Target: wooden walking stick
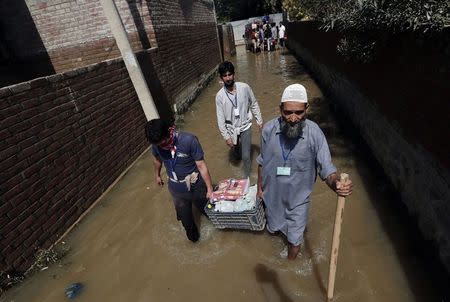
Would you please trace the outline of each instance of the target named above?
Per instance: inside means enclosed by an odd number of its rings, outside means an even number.
[[[330,261],[327,296],[329,302],[333,297],[334,289],[335,277],[337,266],[337,262],[338,254],[340,239],[341,225],[343,221],[344,208],[345,204],[345,197],[341,196],[338,196],[338,200],[337,204],[335,220],[333,235],[332,246]],[[346,183],[349,177],[349,175],[345,173],[341,173],[340,182]]]

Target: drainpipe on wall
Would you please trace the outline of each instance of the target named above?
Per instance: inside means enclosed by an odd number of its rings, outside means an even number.
[[[126,31],[116,6],[113,0],[100,0],[104,12],[123,59],[131,80],[136,92],[146,117],[149,120],[159,118],[159,115],[150,92],[143,75],[135,55],[128,40]]]

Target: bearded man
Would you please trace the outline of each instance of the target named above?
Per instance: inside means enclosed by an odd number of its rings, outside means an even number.
[[[220,78],[223,82],[223,87],[216,93],[216,111],[219,130],[226,143],[232,150],[235,159],[243,159],[244,175],[245,179],[250,176],[251,168],[251,128],[254,115],[259,129],[262,128],[263,122],[259,106],[251,88],[248,84],[241,82],[235,82],[235,74],[234,65],[227,60],[220,64],[218,69]]]
[[[340,183],[335,167],[332,162],[328,145],[325,136],[317,124],[305,118],[308,106],[306,89],[300,84],[292,84],[285,89],[281,98],[280,109],[281,116],[266,123],[262,131],[261,146],[261,152],[257,159],[258,167],[258,197],[263,198],[266,208],[267,228],[270,233],[282,232],[287,238],[288,244],[288,259],[295,259],[299,251],[307,221],[310,202],[309,198],[317,175],[326,182],[329,187],[341,196],[351,195],[353,185],[349,179],[346,183]]]

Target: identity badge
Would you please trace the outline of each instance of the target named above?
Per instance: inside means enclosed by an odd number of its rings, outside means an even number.
[[[234,108],[234,115],[235,117],[239,117],[239,108]]]
[[[290,169],[290,167],[277,167],[277,176],[290,176],[291,167]]]

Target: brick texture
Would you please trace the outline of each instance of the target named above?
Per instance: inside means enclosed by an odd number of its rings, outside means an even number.
[[[6,41],[5,56],[9,63],[0,68],[0,87],[2,81],[9,84],[31,79],[37,76],[63,72],[118,57],[120,54],[99,1],[77,0],[26,0],[26,6],[20,1],[6,0],[0,7],[0,23],[5,29],[0,38]],[[178,95],[191,84],[192,80],[206,76],[221,60],[212,0],[176,1],[168,0],[164,1],[148,0],[144,1],[118,0],[115,2],[127,31],[129,40],[134,51],[138,52],[152,48],[158,48],[157,57],[152,60],[159,80],[170,103],[180,102]],[[40,70],[21,68],[20,74],[16,74],[18,67],[23,66],[40,66]],[[167,89],[169,80],[172,84]],[[8,67],[11,61],[16,62]],[[16,16],[20,11],[20,17]]]
[[[146,120],[123,62],[108,27],[98,1],[78,0],[26,0],[26,10],[22,1],[5,0],[0,5],[0,25],[7,30],[0,37],[9,47],[0,49],[0,58],[15,62],[22,61],[37,67],[47,57],[54,71],[42,77],[0,88],[0,271],[23,272],[31,265],[36,249],[49,247],[111,184],[147,146],[143,130]],[[171,115],[172,104],[185,104],[194,97],[203,82],[213,74],[220,58],[212,1],[179,1],[116,1],[134,49],[161,116]],[[13,16],[14,12],[22,21],[19,27]],[[40,69],[41,75],[51,69]]]
[[[76,0],[25,0],[26,5],[21,1],[6,0],[0,12],[6,31],[4,35],[10,49],[14,52],[14,56],[19,59],[26,60],[39,59],[39,54],[48,53],[56,72],[60,72],[115,57],[119,55],[116,45],[102,9],[100,1]],[[115,1],[129,36],[133,49],[137,51],[156,46],[156,42],[152,23],[149,17],[149,7],[146,2],[130,1]],[[18,22],[23,23],[18,26]]]
[[[42,246],[48,239],[65,231],[79,214],[89,207],[111,183],[147,146],[142,129],[146,120],[123,63],[120,59],[87,68],[78,69],[76,76],[67,77],[64,73],[59,75],[57,81],[51,76],[44,81],[39,79],[28,83],[36,87],[0,99],[0,103],[9,105],[0,110],[0,114],[11,115],[18,105],[23,110],[0,122],[0,127],[13,135],[4,139],[0,149],[0,168],[2,181],[0,185],[0,245],[10,253],[0,253],[0,262],[7,265],[0,269],[8,271],[22,269],[32,262],[33,253],[28,252]],[[32,102],[35,98],[41,102]],[[28,127],[16,127],[23,124]]]

